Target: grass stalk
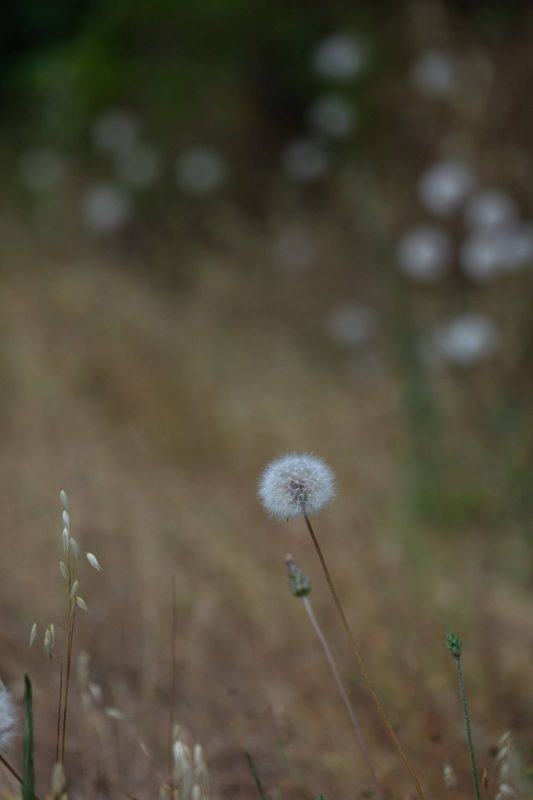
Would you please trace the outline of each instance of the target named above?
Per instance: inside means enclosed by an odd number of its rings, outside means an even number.
[[[460,695],[464,718],[466,733],[467,743],[471,764],[476,800],[481,800],[480,786],[475,752],[471,728],[470,716],[468,707],[464,677],[461,660],[462,650],[462,643],[460,638],[452,632],[449,632],[447,636],[447,646],[454,659],[458,677]]]
[[[269,800],[266,794],[256,765],[254,760],[252,756],[249,752],[245,750],[244,755],[255,782],[259,796],[263,800]]]
[[[33,720],[32,697],[32,688],[29,676],[25,673],[24,680],[24,707],[25,731],[23,745],[23,770],[22,793],[22,800],[35,800],[35,776],[33,758]]]
[[[405,753],[374,687],[363,658],[349,624],[341,603],[316,534],[307,515],[304,513],[304,519],[318,556],[339,616],[361,673],[376,709],[414,786],[419,800],[425,800],[424,794],[418,778]]]
[[[334,657],[324,634],[314,613],[309,596],[304,596],[302,600],[312,626],[320,642],[325,656],[333,675],[338,689],[346,708],[353,727],[359,746],[380,798],[384,798],[383,791],[374,769],[370,755],[365,741],[354,709],[347,694],[339,673]]]

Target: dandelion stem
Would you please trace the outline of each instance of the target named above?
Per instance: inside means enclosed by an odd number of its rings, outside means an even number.
[[[420,800],[425,800],[424,794],[418,778],[406,755],[394,730],[370,678],[367,668],[349,624],[336,590],[318,540],[307,514],[303,515],[318,556],[339,616],[362,675],[377,711],[409,775]]]
[[[340,694],[344,703],[353,726],[358,743],[372,778],[378,791],[378,795],[383,799],[384,795],[381,786],[374,770],[371,758],[367,747],[354,709],[350,701],[343,684],[332,653],[326,638],[319,624],[314,612],[309,596],[304,596],[302,600],[313,628],[322,646],[324,653],[332,672]]]

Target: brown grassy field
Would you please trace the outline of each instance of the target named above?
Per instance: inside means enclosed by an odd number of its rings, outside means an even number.
[[[301,604],[287,589],[283,557],[290,550],[313,581],[312,603],[331,641],[388,796],[407,799],[414,795],[361,683],[302,521],[281,524],[266,517],[256,498],[257,477],[267,461],[286,451],[312,451],[324,457],[338,475],[338,497],[316,520],[316,528],[375,683],[429,798],[473,796],[453,662],[443,643],[450,626],[465,637],[464,661],[480,769],[487,769],[487,798],[498,794],[496,751],[499,736],[510,729],[526,767],[533,758],[531,679],[531,604],[521,571],[528,556],[523,540],[512,528],[486,531],[483,516],[461,518],[452,531],[413,521],[404,497],[408,432],[402,398],[404,378],[389,360],[372,380],[353,380],[337,350],[323,338],[323,317],[329,302],[350,292],[372,293],[364,278],[356,280],[328,259],[310,274],[291,276],[273,271],[263,234],[247,228],[239,241],[191,245],[179,265],[188,279],[174,287],[140,271],[127,254],[47,242],[5,224],[8,263],[1,276],[1,431],[0,484],[3,534],[0,541],[1,677],[20,700],[24,670],[33,678],[38,786],[43,797],[54,760],[58,667],[41,653],[42,634],[49,622],[64,623],[64,600],[57,563],[61,555],[60,486],[70,493],[73,536],[102,563],[102,574],[82,566],[82,592],[90,611],[78,614],[74,654],[89,653],[91,679],[102,688],[102,704],[85,708],[77,679],[72,684],[66,765],[71,797],[155,797],[159,772],[166,774],[172,674],[171,643],[173,581],[176,601],[176,719],[188,741],[204,745],[214,798],[251,798],[256,793],[242,750],[251,752],[271,798],[370,797],[372,788],[343,707]],[[452,765],[458,785],[445,788],[442,767]],[[27,648],[32,622],[39,622],[38,641]],[[446,436],[460,436],[457,424],[447,423]],[[125,719],[113,719],[104,709],[117,708]],[[19,737],[10,751],[18,764]]]

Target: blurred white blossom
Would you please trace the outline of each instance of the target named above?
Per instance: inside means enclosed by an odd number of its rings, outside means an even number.
[[[93,144],[96,150],[104,155],[115,156],[128,151],[137,143],[141,127],[140,121],[136,115],[129,111],[120,109],[114,109],[106,113],[95,122],[91,132]]]
[[[310,139],[301,138],[290,142],[285,148],[282,153],[282,165],[285,172],[290,178],[300,182],[311,182],[320,178],[327,172],[329,165],[329,156],[325,149],[318,143]]]
[[[397,252],[398,263],[402,271],[410,278],[422,282],[431,283],[439,280],[447,273],[450,267],[452,254],[452,240],[447,231],[435,225],[426,224],[417,226],[403,236],[398,245]]]
[[[373,336],[377,328],[375,314],[368,308],[357,305],[341,305],[333,310],[326,319],[326,329],[332,340],[341,345],[355,346],[363,344]]]
[[[353,107],[347,100],[340,96],[336,95],[327,95],[318,98],[309,111],[309,121],[316,132],[326,137],[334,138],[342,138],[348,136],[354,128],[356,121],[356,115]]]
[[[418,91],[426,95],[443,96],[452,94],[458,85],[459,75],[459,68],[457,60],[450,52],[438,49],[429,49],[419,55],[411,68],[410,74],[411,82]]]
[[[28,150],[22,155],[19,165],[19,171],[20,179],[27,188],[36,192],[45,192],[54,188],[62,181],[67,173],[67,163],[63,154],[56,149],[49,147],[40,147]]]
[[[331,35],[322,40],[317,46],[313,55],[313,65],[316,72],[322,77],[339,81],[350,81],[358,75],[365,69],[368,59],[367,48],[360,38],[354,35],[340,32]]]
[[[478,282],[490,281],[505,272],[505,264],[507,245],[507,237],[505,232],[488,230],[476,233],[466,239],[461,247],[459,255],[459,261],[462,271],[471,279]]]
[[[83,200],[82,213],[83,220],[87,228],[94,233],[110,233],[123,227],[131,216],[132,206],[130,197],[124,188],[119,185],[111,183],[100,183],[89,187]]]
[[[470,227],[477,228],[494,228],[509,224],[515,219],[517,211],[515,202],[509,195],[504,192],[497,190],[484,190],[473,195],[468,202],[465,211],[465,221]]]
[[[473,189],[475,184],[475,177],[469,165],[462,161],[450,159],[446,161],[438,162],[428,169],[422,176],[419,183],[419,197],[424,207],[438,215],[445,216],[455,212]]]
[[[491,318],[481,313],[472,312],[457,317],[445,323],[438,325],[431,333],[428,341],[423,344],[422,350],[427,362],[433,365],[448,363],[456,366],[467,367],[489,360],[499,349],[501,342],[499,331]]]
[[[178,158],[176,169],[176,176],[178,184],[181,188],[191,193],[201,195],[207,195],[217,190],[226,178],[228,170],[225,160],[215,149],[205,146],[196,146],[186,151]]]

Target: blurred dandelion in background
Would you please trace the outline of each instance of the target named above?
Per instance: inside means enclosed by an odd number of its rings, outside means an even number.
[[[513,223],[517,215],[516,203],[511,196],[500,190],[485,190],[476,193],[469,200],[465,209],[465,223],[472,228],[490,229]]]
[[[398,263],[403,273],[410,279],[424,283],[433,283],[439,281],[450,271],[453,247],[451,237],[445,229],[433,224],[425,224],[416,227],[405,233],[398,243],[397,252]]]
[[[436,163],[423,174],[419,183],[419,198],[423,206],[431,212],[439,216],[447,216],[458,210],[463,202],[473,189],[475,185],[475,176],[470,166],[464,161],[452,159]]]
[[[484,314],[477,312],[471,312],[452,319],[436,326],[430,334],[428,341],[423,343],[423,355],[427,363],[433,366],[446,363],[460,367],[469,367],[489,360],[497,353],[501,344],[501,337],[497,327],[491,318]]]
[[[365,70],[368,60],[367,46],[360,38],[352,34],[339,32],[331,35],[321,41],[314,52],[313,59],[313,65],[316,72],[321,77],[341,82],[352,80]]]
[[[110,183],[100,183],[89,187],[86,191],[83,198],[82,213],[82,218],[86,227],[90,232],[103,234],[115,232],[123,227],[130,219],[132,212],[132,203],[129,195],[125,189],[118,184]]]
[[[192,194],[207,195],[214,192],[221,187],[228,174],[228,168],[224,159],[215,149],[205,146],[197,146],[185,151],[178,159],[176,167],[176,177],[179,187]]]
[[[444,50],[436,49],[428,49],[420,54],[412,65],[410,72],[411,82],[415,89],[426,96],[445,97],[453,94],[457,88],[460,76],[460,71],[458,61],[452,53]]]

